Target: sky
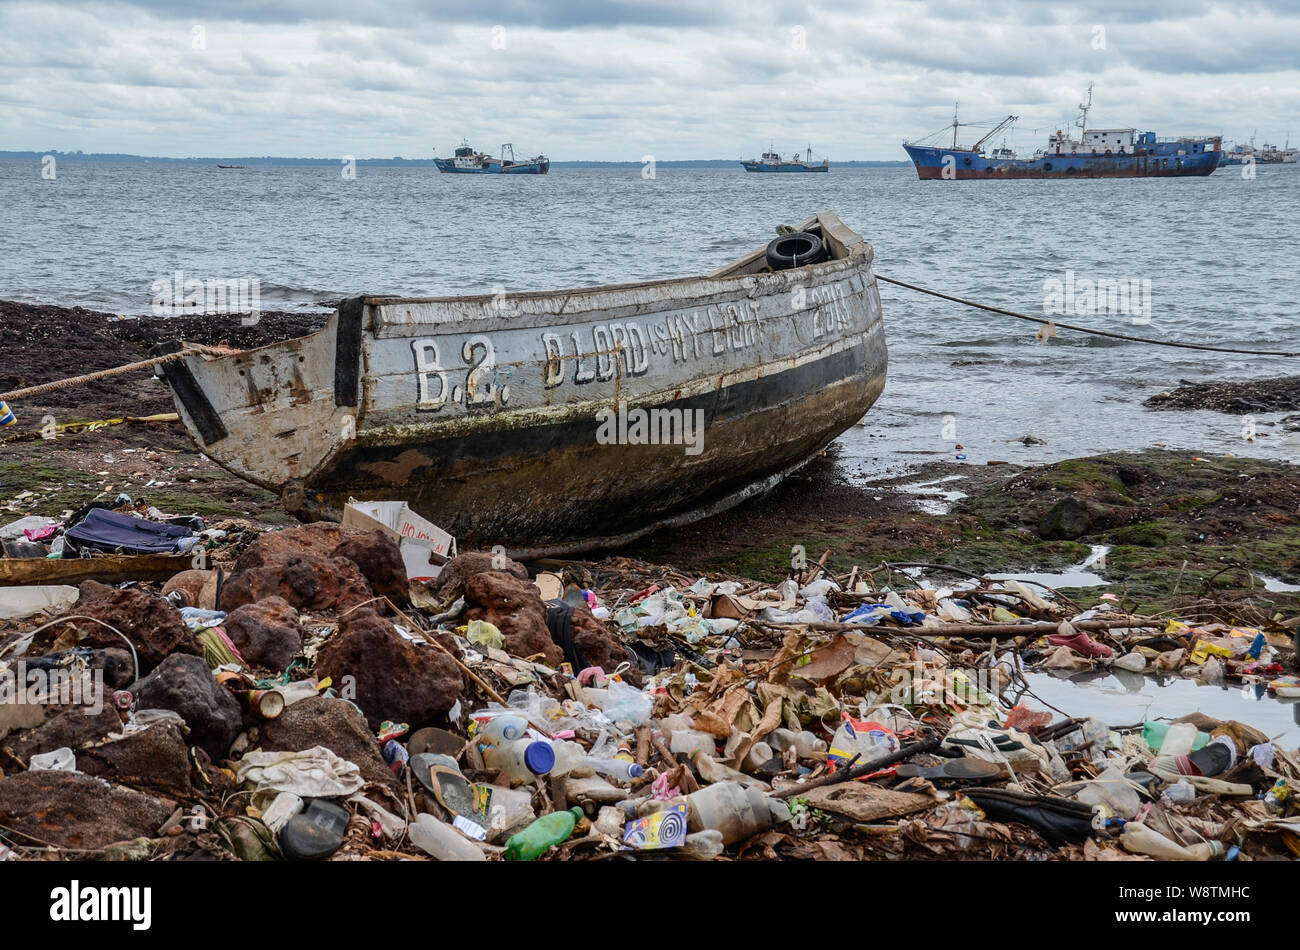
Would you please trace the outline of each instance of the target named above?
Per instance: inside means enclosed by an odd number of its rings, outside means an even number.
[[[163,156],[428,157],[448,154],[464,138],[487,152],[512,141],[519,153],[565,160],[634,161],[752,157],[773,142],[783,154],[810,144],[816,158],[902,160],[901,140],[916,140],[950,123],[955,100],[963,121],[978,123],[1013,113],[1021,116],[1009,145],[1041,147],[1050,131],[1073,120],[1090,82],[1095,82],[1092,127],[1135,127],[1165,135],[1222,133],[1232,141],[1300,142],[1300,1],[1111,0],[1088,4],[1034,0],[818,0],[657,0],[502,0],[232,0],[40,3],[0,0],[0,150],[116,152]],[[963,145],[984,133],[965,129]]]

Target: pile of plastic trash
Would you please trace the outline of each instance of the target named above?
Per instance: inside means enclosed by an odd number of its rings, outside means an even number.
[[[1203,621],[1129,616],[1115,603],[1084,611],[1052,591],[1020,581],[971,579],[947,587],[893,568],[835,578],[816,566],[773,586],[732,578],[695,578],[627,559],[554,565],[539,574],[498,555],[460,554],[431,582],[409,582],[396,544],[382,533],[317,523],[222,548],[216,563],[157,585],[87,583],[61,599],[19,598],[0,627],[0,858],[33,858],[52,851],[143,860],[203,855],[250,860],[862,859],[891,857],[1242,860],[1300,856],[1300,820],[1290,791],[1300,776],[1300,756],[1247,723],[1202,715],[1124,723],[1063,714],[1038,701],[1026,676],[1036,670],[1111,668],[1145,676],[1184,670],[1207,682],[1254,682],[1285,698],[1298,689],[1288,625],[1268,631]]]

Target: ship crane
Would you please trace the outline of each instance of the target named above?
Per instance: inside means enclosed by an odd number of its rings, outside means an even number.
[[[1019,116],[1015,115],[1008,115],[997,124],[971,147],[971,151],[979,153],[983,144],[988,140],[996,135],[1000,131],[1008,127],[1018,120]]]

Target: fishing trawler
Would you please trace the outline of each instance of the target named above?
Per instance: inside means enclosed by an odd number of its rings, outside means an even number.
[[[1297,162],[1298,150],[1289,146],[1289,136],[1285,146],[1281,148],[1266,142],[1261,148],[1256,148],[1254,134],[1247,145],[1238,144],[1224,152],[1220,165],[1243,165],[1248,163],[1261,164],[1292,164]]]
[[[1205,176],[1213,173],[1223,157],[1221,136],[1157,138],[1156,133],[1133,128],[1090,129],[1086,119],[1092,107],[1093,84],[1089,85],[1087,103],[1079,103],[1078,139],[1058,128],[1049,138],[1047,148],[1036,151],[1032,158],[1018,158],[1004,146],[987,155],[982,146],[1000,132],[1011,128],[1019,117],[1011,114],[1003,118],[969,148],[958,145],[958,130],[963,125],[954,109],[951,145],[939,145],[904,142],[903,147],[914,163],[919,179],[1071,178]],[[947,132],[943,130],[925,138],[932,139]]]
[[[549,170],[549,159],[543,155],[517,160],[512,143],[504,143],[501,147],[501,157],[497,158],[475,150],[465,140],[457,147],[451,159],[434,158],[435,166],[443,173],[494,174],[547,174]]]
[[[819,163],[814,163],[810,145],[808,146],[804,160],[799,158],[800,153],[796,151],[794,160],[782,160],[780,154],[775,152],[774,145],[770,145],[768,152],[762,154],[761,159],[741,160],[742,166],[746,172],[763,173],[780,173],[829,172],[829,159],[824,159]]]

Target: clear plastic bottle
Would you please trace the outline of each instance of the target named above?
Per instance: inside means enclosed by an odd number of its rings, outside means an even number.
[[[480,724],[476,734],[477,741],[484,745],[494,746],[517,740],[523,737],[529,728],[527,717],[511,713],[504,713],[490,718]]]
[[[483,750],[484,763],[488,768],[497,770],[518,784],[532,782],[539,776],[549,774],[555,763],[555,752],[547,741],[523,738],[489,747]]]
[[[725,847],[721,832],[713,829],[709,829],[702,831],[688,834],[679,852],[695,860],[711,860],[721,855]]]
[[[578,743],[566,740],[556,740],[551,743],[555,758],[554,764],[549,774],[556,776],[566,775],[575,769],[583,765],[587,756],[586,750]]]
[[[712,756],[716,753],[716,744],[713,736],[707,733],[688,729],[679,729],[674,731],[668,748],[673,754],[684,753],[690,756],[701,754]]]
[[[688,808],[688,828],[692,831],[714,830],[720,832],[723,844],[731,844],[768,829],[778,820],[788,820],[789,812],[784,803],[773,800],[757,788],[746,787],[737,782],[724,781],[711,785],[685,797]]]
[[[599,774],[625,783],[644,775],[644,768],[634,762],[629,762],[622,758],[600,758],[588,756],[584,759],[584,764]]]
[[[775,730],[767,736],[767,740],[772,749],[779,753],[783,753],[789,748],[794,747],[799,758],[808,758],[817,757],[825,754],[828,747],[826,742],[807,730],[797,732],[793,730],[781,728]]]
[[[410,837],[415,845],[439,861],[485,861],[486,857],[481,848],[454,828],[428,814],[420,814],[408,826]]]

